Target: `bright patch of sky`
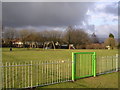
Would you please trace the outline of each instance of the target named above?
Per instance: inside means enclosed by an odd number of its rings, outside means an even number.
[[[88,10],[87,13],[88,17],[89,15],[88,21],[88,25],[92,25],[96,26],[94,28],[95,31],[94,31],[98,36],[103,37],[108,37],[109,32],[110,33],[113,33],[117,39],[118,35],[118,13],[116,9],[118,9],[118,3],[114,2],[98,2],[96,3],[95,4],[95,8],[91,10]],[[114,10],[116,10],[115,14],[114,11]],[[90,30],[87,31],[90,32]]]
[[[88,21],[89,24],[99,25],[110,24],[117,24],[118,23],[117,19],[118,21],[118,16],[115,16],[115,15],[104,12],[104,10],[107,5],[111,5],[111,6],[115,4],[108,2],[110,3],[106,2],[108,3],[103,2],[105,3],[99,2],[98,1],[95,5],[95,8],[92,10],[94,11],[88,10],[87,15],[91,16],[90,17]],[[115,6],[113,7],[118,7],[116,6]]]

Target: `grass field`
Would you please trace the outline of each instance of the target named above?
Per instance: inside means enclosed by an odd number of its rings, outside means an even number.
[[[53,49],[45,50],[37,48],[33,48],[29,49],[25,48],[13,48],[13,51],[11,52],[10,53],[9,48],[3,48],[2,51],[2,59],[3,63],[8,62],[12,63],[12,62],[16,63],[15,62],[20,64],[20,63],[32,61],[61,61],[72,60],[72,52],[95,52],[97,53],[97,57],[100,56],[112,56],[117,54],[118,52],[118,50],[87,50],[89,49],[85,50],[81,49],[73,50],[61,49],[51,50]],[[85,79],[80,79],[82,80],[79,80],[74,83],[68,82],[69,83],[60,84],[55,85],[55,89],[56,87],[60,88],[60,86],[58,85],[62,85],[64,89],[64,87],[69,87],[69,85],[71,85],[70,88],[76,88],[74,87],[78,88],[87,87],[89,88],[91,85],[91,89],[93,86],[93,88],[98,87],[109,87],[109,89],[111,85],[104,86],[101,84],[102,86],[99,86],[99,83],[94,86],[95,81],[90,84],[90,82],[87,82],[83,80]],[[21,83],[26,81],[25,80],[23,77],[22,82],[21,81],[21,77],[22,77],[21,75],[25,76],[24,75],[24,71],[28,70],[26,68],[26,67],[21,68],[20,70],[19,66],[17,69],[10,69],[13,71],[10,71],[9,69],[11,68],[7,68],[6,70],[7,72],[9,70],[9,73],[11,74],[7,77],[13,76],[11,77],[15,77],[16,76],[12,74],[14,73],[10,73],[11,72],[16,71],[14,70],[18,70],[17,72],[20,74],[19,77],[20,84]],[[34,73],[33,77],[35,80],[33,81],[36,81],[36,75],[35,77],[36,73],[35,72],[38,67],[34,66],[36,67],[32,67],[34,68],[32,69]],[[64,71],[65,73],[67,69],[63,66],[65,65],[63,63],[60,67],[62,71],[63,69],[62,74]],[[110,78],[113,76],[117,77],[116,75],[118,74],[111,74],[109,75],[108,76],[109,79],[114,80]],[[105,68],[107,67],[103,66],[102,67],[103,71],[107,70]],[[48,86],[45,86],[49,88],[50,87],[52,88],[52,86],[54,87],[54,85],[52,85]],[[58,69],[54,68],[55,73],[58,71],[56,70]],[[16,86],[18,86],[18,81],[16,81]],[[88,86],[86,86],[83,85],[86,83],[86,85],[88,84]],[[114,85],[111,87],[116,87],[116,85]],[[48,66],[48,68],[51,68],[51,66]],[[47,73],[51,75],[51,72]],[[10,82],[11,78],[9,78],[9,80]],[[31,73],[28,73],[25,75],[29,74]],[[106,75],[105,75],[105,77],[108,77]],[[107,78],[106,78],[106,82],[107,82]],[[115,83],[111,81],[113,84]],[[104,79],[104,76],[100,76],[103,77]],[[96,76],[96,79],[95,80],[98,78]],[[103,60],[102,63],[104,63]],[[110,63],[107,64],[110,65]],[[64,77],[66,76],[64,75],[63,75]],[[44,74],[45,75],[46,71]],[[68,72],[70,73],[72,72]],[[39,73],[38,75],[40,75]],[[70,75],[72,74],[68,74]],[[61,75],[60,77],[62,77]],[[90,81],[89,79],[88,81]],[[79,84],[80,82],[80,86]]]
[[[39,87],[36,89],[45,88],[118,88],[118,72],[114,72],[116,73],[105,74],[105,75],[98,76],[94,78],[94,77],[85,78],[77,80],[74,82],[68,82],[57,84],[51,85],[49,86]]]
[[[84,50],[85,49],[81,50],[83,49],[73,50],[62,49],[50,50],[45,50],[37,48],[29,49],[29,50],[25,48],[13,48],[13,51],[11,52],[10,53],[9,48],[3,48],[2,51],[2,61],[4,62],[8,62],[15,61],[13,62],[24,61],[28,61],[35,60],[33,61],[38,60],[69,60],[67,59],[71,60],[72,58],[71,59],[72,55],[72,52],[96,52],[97,54],[97,56],[109,56],[114,55],[119,52],[117,51],[119,50],[98,50],[100,49],[96,50],[88,50],[90,49]]]

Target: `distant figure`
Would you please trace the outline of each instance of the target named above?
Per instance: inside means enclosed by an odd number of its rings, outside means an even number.
[[[12,47],[10,47],[10,51],[12,51]]]
[[[12,51],[12,41],[10,41],[10,51]]]

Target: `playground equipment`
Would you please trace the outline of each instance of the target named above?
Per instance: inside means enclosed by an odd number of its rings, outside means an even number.
[[[75,49],[75,48],[73,44],[69,44],[69,49]]]
[[[55,45],[53,41],[46,41],[45,43],[44,41],[43,48],[44,49],[49,49],[49,45],[52,44],[54,49],[55,49]]]

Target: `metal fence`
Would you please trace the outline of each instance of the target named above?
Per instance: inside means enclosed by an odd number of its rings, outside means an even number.
[[[70,60],[62,61],[64,60],[52,61],[48,60],[46,61],[39,61],[21,62],[9,62],[3,63],[3,66],[1,66],[3,70],[3,88],[30,88],[40,86],[48,85],[58,83],[70,81],[72,81],[72,63],[74,63]],[[96,74],[98,75],[112,72],[117,71],[118,71],[119,68],[118,63],[118,57],[117,55],[115,56],[97,56],[96,61],[97,59],[96,66]],[[77,67],[75,68],[79,68],[81,67]]]
[[[48,60],[50,61],[39,61],[23,62],[25,63],[21,62],[17,63],[19,62],[14,63],[16,62],[8,62],[4,63],[3,68],[4,77],[3,78],[3,88],[29,88],[38,86],[42,86],[52,84],[58,83],[62,82],[71,81],[71,68],[72,62],[70,60],[62,61],[63,60],[57,61],[52,61]]]
[[[118,54],[117,54],[113,56],[97,56],[96,59],[97,60],[96,65],[96,70],[97,68],[96,73],[98,75],[108,73],[115,72],[119,70],[120,70],[120,65],[117,63],[119,63],[118,60],[119,56],[118,58]]]

